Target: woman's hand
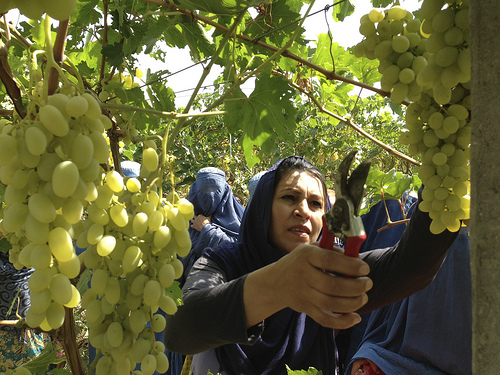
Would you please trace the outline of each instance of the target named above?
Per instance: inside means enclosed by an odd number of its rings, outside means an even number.
[[[195,216],[194,217],[191,221],[191,228],[192,228],[200,232],[207,223],[208,225],[211,221],[211,216],[206,217],[206,216],[200,214]]]
[[[374,362],[368,359],[358,359],[353,363],[351,371],[351,375],[385,375],[378,367]]]
[[[275,263],[253,272],[246,277],[244,289],[244,300],[248,327],[256,324],[283,308],[288,307],[296,311],[305,313],[323,326],[338,329],[346,329],[360,322],[361,317],[355,312],[368,302],[366,293],[373,285],[371,279],[365,277],[369,272],[369,266],[361,259],[344,256],[342,249],[326,250],[314,245],[301,245]],[[341,275],[348,274],[354,277],[334,276],[331,272]]]

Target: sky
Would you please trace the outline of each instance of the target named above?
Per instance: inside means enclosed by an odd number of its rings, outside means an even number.
[[[330,28],[334,41],[344,47],[350,47],[361,41],[362,37],[358,30],[360,17],[368,13],[372,8],[370,0],[349,0],[355,5],[355,12],[342,22],[334,22],[332,16],[332,9],[330,8],[326,15],[324,11],[313,14],[324,9],[328,4],[332,4],[333,0],[317,0],[310,13],[315,15],[308,17],[304,23],[304,27],[306,31],[306,37],[314,41],[319,33],[327,33]],[[184,68],[193,64],[187,50],[172,49],[168,49],[166,62],[160,62],[146,56],[142,56],[140,60],[141,66],[144,71],[149,67],[153,71],[157,71],[163,69],[167,69],[172,73],[176,73],[167,78],[167,84],[176,91],[176,106],[185,106],[187,103],[193,90],[198,82],[202,74],[202,66],[198,65],[181,72]],[[408,10],[413,11],[419,7],[417,0],[400,0],[401,6]],[[210,75],[206,78],[203,85],[211,85],[220,72],[214,68]],[[251,93],[252,89],[251,82],[242,88],[247,95]],[[207,92],[211,90],[208,87]]]

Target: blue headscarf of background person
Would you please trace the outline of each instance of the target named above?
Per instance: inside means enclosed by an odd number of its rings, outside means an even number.
[[[469,239],[467,227],[463,227],[450,249],[446,259],[434,280],[427,288],[403,300],[372,312],[365,315],[361,324],[353,328],[345,375],[350,375],[352,371],[356,372],[363,360],[368,359],[387,375],[403,374],[410,375],[441,375],[446,374],[467,375],[472,373],[472,314]],[[373,248],[389,247],[398,242],[405,228],[405,225],[398,225],[376,232],[387,224],[387,215],[383,202],[378,202],[362,219],[368,236],[360,252]],[[391,221],[403,219],[402,210],[411,216],[416,198],[403,196],[401,203],[397,200],[386,200],[387,208]]]
[[[206,167],[199,170],[195,180],[190,189],[187,199],[193,204],[195,217],[199,215],[208,218],[208,221],[199,232],[193,225],[189,228],[189,232],[192,244],[190,253],[182,260],[184,267],[184,273],[180,281],[182,285],[192,266],[207,247],[215,247],[224,241],[235,242],[238,238],[241,221],[243,215],[244,209],[243,205],[239,202],[233,194],[230,186],[226,181],[225,173],[220,169],[213,167]]]

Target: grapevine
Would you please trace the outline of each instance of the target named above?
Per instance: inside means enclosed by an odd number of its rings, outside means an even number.
[[[470,207],[470,135],[471,131],[470,72],[471,68],[468,14],[468,1],[424,0],[421,7],[422,21],[397,5],[387,10],[374,9],[361,18],[360,31],[365,37],[353,50],[356,56],[378,60],[382,89],[389,92],[391,100],[396,103],[409,102],[405,116],[406,128],[399,138],[401,143],[407,145],[411,156],[420,155],[422,163],[418,173],[424,185],[420,209],[429,213],[432,220],[430,227],[432,233],[437,234],[447,229],[454,232],[460,230],[461,220],[469,219]]]
[[[178,308],[173,296],[168,290],[182,273],[182,264],[178,258],[186,256],[192,246],[188,231],[189,221],[193,216],[193,205],[172,191],[166,199],[161,184],[164,174],[175,172],[175,159],[166,153],[167,133],[163,135],[160,156],[154,142],[144,143],[141,177],[125,178],[113,168],[108,137],[105,131],[113,123],[102,111],[98,96],[84,90],[80,79],[76,85],[69,81],[54,60],[50,48],[50,17],[44,22],[48,45],[47,51],[36,51],[35,57],[45,56],[48,62],[45,77],[52,67],[59,72],[62,83],[55,93],[49,94],[48,83],[37,71],[36,57],[31,68],[35,77],[27,116],[0,123],[0,180],[6,187],[0,229],[12,245],[9,256],[16,268],[35,268],[29,282],[31,305],[25,319],[28,326],[48,331],[59,329],[64,324],[66,308],[73,308],[80,304],[86,309],[90,343],[98,352],[94,365],[96,374],[129,373],[139,365],[143,374],[164,373],[169,365],[163,343],[155,340],[154,333],[165,329],[165,314],[174,314]],[[82,296],[74,285],[83,265],[91,271],[92,277],[89,288]],[[76,255],[74,243],[85,252]]]

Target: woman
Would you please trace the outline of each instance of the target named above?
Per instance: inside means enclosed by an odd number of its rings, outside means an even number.
[[[326,250],[318,247],[316,243],[322,228],[322,215],[329,207],[325,181],[319,170],[303,158],[292,156],[281,161],[261,177],[254,196],[244,216],[240,232],[240,242],[228,244],[207,251],[194,266],[184,287],[184,306],[180,307],[176,315],[168,317],[165,339],[167,347],[173,351],[190,354],[214,349],[212,360],[218,368],[209,368],[213,373],[240,374],[286,374],[286,366],[292,369],[306,369],[313,366],[325,374],[337,374],[335,330],[352,327],[360,321],[359,313],[380,307],[413,293],[427,285],[439,268],[455,235],[448,232],[436,236],[429,233],[430,220],[427,215],[419,212],[415,214],[398,247],[368,252],[360,259],[345,257],[340,249]],[[332,272],[354,276],[349,278],[335,276]],[[203,374],[204,368],[194,374]]]
[[[230,187],[226,181],[225,173],[220,169],[213,167],[205,167],[198,171],[195,182],[191,186],[187,199],[193,204],[195,216],[191,222],[189,230],[192,246],[189,255],[182,260],[184,265],[184,274],[181,280],[181,285],[183,284],[191,267],[201,254],[208,247],[215,247],[224,241],[235,242],[238,237],[240,225],[244,210],[243,206],[234,196]]]

